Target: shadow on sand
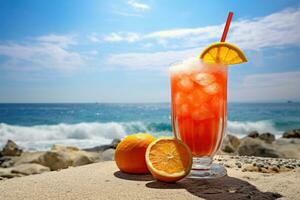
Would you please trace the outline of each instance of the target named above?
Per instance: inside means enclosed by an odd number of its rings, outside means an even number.
[[[146,184],[146,187],[158,189],[171,189],[184,188],[189,192],[194,195],[208,200],[227,199],[233,200],[238,199],[255,199],[274,200],[283,196],[277,193],[267,192],[263,192],[259,190],[253,185],[243,180],[227,176],[226,177],[215,179],[205,179],[207,180],[191,179],[187,178],[183,180],[176,183],[164,183],[157,181],[153,181]]]
[[[201,198],[209,200],[228,199],[232,200],[239,199],[255,199],[274,200],[281,197],[283,196],[277,193],[267,192],[263,192],[259,190],[253,185],[252,185],[246,181],[240,179],[227,176],[217,179],[209,179],[203,180],[186,178],[176,183],[167,183],[161,182],[154,180],[151,175],[136,175],[128,174],[118,171],[114,173],[115,177],[128,180],[139,181],[151,181],[146,183],[146,187],[154,189],[185,189],[192,194]]]
[[[118,178],[123,179],[135,181],[152,181],[154,180],[152,176],[152,175],[147,174],[143,175],[144,174],[138,175],[140,174],[134,175],[136,174],[130,174],[124,173],[120,171],[118,171],[114,173],[114,176]]]

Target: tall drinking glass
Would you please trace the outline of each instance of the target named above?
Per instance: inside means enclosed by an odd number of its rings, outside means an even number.
[[[193,155],[193,163],[191,172],[189,177],[194,178],[208,178],[221,177],[227,174],[223,166],[212,163],[214,155],[220,147],[223,139],[226,126],[227,114],[227,66],[219,64],[205,64],[199,59],[190,59],[177,64],[170,66],[171,88],[172,127],[175,137],[181,140],[189,146]]]

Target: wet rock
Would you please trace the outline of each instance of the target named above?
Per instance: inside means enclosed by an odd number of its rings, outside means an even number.
[[[51,170],[47,167],[43,166],[39,164],[31,163],[33,164],[22,164],[15,167],[13,167],[12,171],[11,169],[11,173],[23,174],[24,175],[39,174],[41,173],[50,171]]]
[[[258,131],[252,131],[250,132],[249,132],[247,136],[253,138],[257,138],[259,135]]]
[[[273,134],[266,132],[268,133],[263,133],[258,136],[258,138],[266,142],[267,143],[273,143],[271,142],[275,141],[275,136]]]
[[[20,156],[22,153],[22,149],[20,148],[19,147],[14,141],[10,140],[8,140],[6,144],[3,148],[2,152],[1,153],[2,156]]]
[[[68,168],[70,166],[74,166],[72,167],[84,165],[96,162],[100,159],[100,155],[96,153],[88,152],[77,149],[79,148],[73,147],[57,145],[54,145],[51,150],[46,152],[39,157],[39,164],[43,165],[50,168],[52,170],[56,170]]]
[[[238,149],[238,154],[240,155],[253,156],[268,157],[272,157],[277,158],[282,156],[281,153],[278,152],[270,146],[266,144],[261,140],[260,139],[256,139],[249,137],[245,137],[247,138],[244,138]]]
[[[282,137],[285,138],[300,138],[300,129],[293,129],[285,132],[284,133]]]

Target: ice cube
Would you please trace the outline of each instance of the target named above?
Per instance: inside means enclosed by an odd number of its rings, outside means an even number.
[[[178,85],[179,89],[183,91],[184,92],[188,92],[192,90],[194,86],[194,84],[192,80],[188,77],[187,76],[183,76],[181,79],[180,81],[179,79]]]
[[[194,120],[203,120],[207,119],[215,117],[214,116],[213,112],[211,112],[211,111],[207,105],[202,105],[197,108],[193,109],[193,110],[191,115]]]
[[[199,85],[203,86],[206,86],[212,84],[216,79],[214,75],[207,73],[199,73],[195,75],[194,77],[195,83],[196,81]]]
[[[189,115],[189,105],[187,104],[181,104],[183,105],[178,105],[176,108],[176,112],[178,116],[184,117],[188,115]]]
[[[210,104],[213,110],[217,112],[218,113],[222,112],[223,109],[224,111],[224,102],[223,98],[219,95],[215,95],[217,96],[214,96],[210,102]]]
[[[177,92],[175,96],[175,103],[176,105],[180,105],[186,103],[186,95],[184,93],[178,92]]]
[[[209,85],[205,87],[204,86],[204,91],[209,94],[212,95],[219,93],[221,88],[220,89],[220,85],[217,83],[213,83]]]
[[[194,105],[195,104],[200,104],[210,100],[211,98],[211,96],[209,95],[204,91],[200,88],[196,88],[198,89],[195,89],[191,92],[187,98],[190,104]]]

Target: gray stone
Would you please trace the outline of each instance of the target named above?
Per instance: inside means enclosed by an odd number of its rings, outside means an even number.
[[[46,152],[23,152],[21,156],[19,157],[15,157],[14,160],[14,166],[20,165],[26,163],[37,163],[37,165],[40,161],[39,159],[41,155],[42,155]]]
[[[83,149],[84,151],[95,152],[103,152],[108,149],[113,148],[111,149],[116,149],[117,145],[119,144],[121,140],[119,139],[112,139],[114,140],[110,143],[112,144],[100,145],[102,146],[97,146],[90,148]]]
[[[227,134],[224,138],[221,149],[223,149],[221,150],[227,153],[232,153],[236,152],[237,149],[241,142],[240,141],[237,137],[229,134]]]
[[[8,140],[6,144],[3,148],[2,153],[1,151],[2,156],[20,156],[22,153],[22,149],[19,148],[17,144],[13,141],[12,140]]]
[[[0,166],[4,168],[6,168],[10,167],[14,165],[14,161],[10,159],[7,160],[2,163],[1,164]]]
[[[47,167],[43,166],[39,164],[31,163],[33,164],[22,164],[15,167],[13,167],[12,171],[11,169],[11,173],[17,173],[25,175],[38,174],[45,172],[47,172],[51,170]]]
[[[0,177],[5,178],[11,178],[24,176],[22,174],[18,174],[14,173],[11,172],[11,168],[0,168]]]
[[[252,131],[250,132],[249,132],[247,136],[253,138],[257,138],[259,135],[258,131]]]
[[[121,141],[120,139],[119,139],[113,139],[112,143],[111,141],[111,145],[115,150],[117,146]]]
[[[39,157],[39,164],[49,167],[51,170],[55,170],[64,169],[69,167],[72,166],[74,167],[88,164],[96,162],[100,159],[100,155],[96,153],[83,151],[75,147],[69,147],[57,145],[54,145],[51,150],[46,152]]]
[[[109,149],[105,150],[102,154],[102,160],[105,161],[109,161],[114,160],[115,149]]]
[[[268,133],[263,133],[258,136],[258,138],[266,142],[267,143],[273,143],[271,142],[275,141],[275,136],[273,134],[266,132]]]
[[[281,153],[278,152],[270,146],[269,146],[259,139],[255,139],[250,137],[245,137],[247,138],[244,138],[241,144],[238,149],[238,154],[241,155],[252,156],[269,157],[273,157],[275,158],[282,157]]]
[[[284,133],[282,137],[285,138],[300,138],[300,129],[292,129],[294,130],[290,130],[285,132]]]

